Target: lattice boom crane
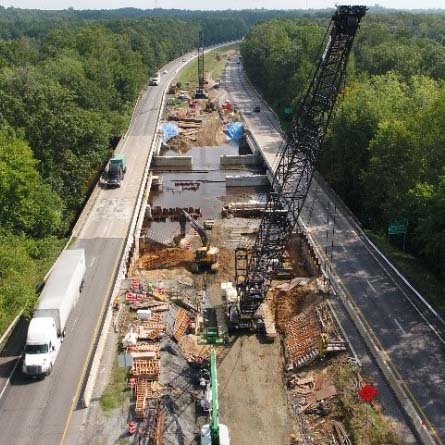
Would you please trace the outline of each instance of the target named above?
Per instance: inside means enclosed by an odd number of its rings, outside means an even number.
[[[229,323],[232,328],[253,328],[258,317],[257,311],[269,288],[272,278],[282,263],[284,253],[292,233],[295,229],[311,183],[314,171],[320,158],[323,141],[334,111],[337,97],[344,84],[347,63],[355,36],[367,8],[363,6],[338,6],[330,22],[325,39],[325,47],[304,98],[294,116],[291,127],[286,136],[278,157],[279,161],[273,177],[271,192],[255,243],[251,249],[239,248],[235,251],[236,282],[239,296],[239,302],[228,306]]]

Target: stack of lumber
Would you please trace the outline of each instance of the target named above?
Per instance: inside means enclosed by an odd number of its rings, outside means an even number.
[[[159,360],[153,359],[138,359],[133,361],[133,365],[130,372],[133,377],[146,379],[147,380],[157,380],[159,376],[160,371]]]
[[[173,334],[173,336],[177,342],[183,336],[187,330],[189,325],[190,319],[187,313],[184,309],[180,308],[177,312],[174,325]]]

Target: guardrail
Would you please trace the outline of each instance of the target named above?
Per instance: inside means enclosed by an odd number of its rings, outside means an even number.
[[[312,237],[300,217],[300,224],[304,229],[314,250],[321,261],[323,275],[330,283],[333,290],[338,296],[356,326],[395,395],[422,443],[426,445],[436,445],[442,444],[431,424],[419,406],[416,400],[389,358],[351,296],[335,271],[332,265],[326,257],[323,251]],[[429,304],[409,283],[406,279],[391,263],[386,257],[369,239],[363,231],[359,222],[352,212],[318,173],[316,179],[320,187],[350,216],[359,235],[387,264],[398,276],[419,298],[425,305],[444,325],[444,321],[440,316]],[[273,113],[278,122],[278,118],[261,95],[259,95],[264,106]],[[261,153],[260,145],[254,135],[250,133],[252,140]],[[258,93],[249,80],[245,77],[252,91],[258,95]],[[274,174],[270,172],[270,180]],[[280,130],[281,136],[284,133]]]
[[[81,380],[85,380],[85,376],[88,371],[89,375],[81,395],[77,395],[84,407],[88,407],[91,399],[96,380],[100,362],[105,348],[106,340],[112,319],[112,303],[113,299],[119,292],[121,279],[125,278],[128,260],[135,242],[134,235],[138,220],[142,217],[143,208],[142,204],[150,172],[150,166],[156,145],[161,145],[161,139],[158,133],[158,128],[162,112],[165,106],[166,97],[171,83],[174,79],[174,76],[171,81],[165,87],[156,119],[156,130],[152,140],[149,154],[145,166],[144,173],[138,193],[138,196],[133,210],[131,222],[126,236],[123,250],[120,258],[118,267],[116,268],[113,280],[112,290],[101,312],[100,317],[102,321],[98,330],[94,335],[96,339],[96,345],[91,351],[87,360],[89,363],[87,370]],[[215,46],[215,48],[227,45],[227,44]],[[134,111],[137,109],[135,105]]]
[[[330,285],[333,290],[334,295],[338,296],[361,335],[371,353],[375,359],[378,366],[382,372],[393,391],[396,398],[405,412],[412,426],[424,445],[437,445],[442,444],[440,440],[436,439],[433,428],[429,421],[423,413],[418,407],[417,402],[409,390],[406,384],[401,377],[370,327],[350,294],[336,273],[334,268],[318,244],[313,238],[303,221],[300,220],[300,224],[304,229],[309,241],[321,262],[321,267],[323,275]]]
[[[91,363],[88,368],[89,375],[83,391],[83,394],[79,396],[84,407],[88,407],[91,400],[92,394],[95,384],[98,370],[105,346],[108,333],[112,319],[112,302],[114,297],[118,295],[120,287],[121,280],[125,278],[128,259],[135,242],[134,237],[135,228],[143,208],[142,203],[149,175],[149,169],[155,148],[156,144],[161,142],[158,136],[158,128],[161,115],[165,105],[166,96],[171,82],[169,82],[164,90],[160,106],[156,119],[156,130],[153,136],[148,157],[145,165],[143,178],[140,185],[136,202],[132,214],[131,222],[125,240],[124,247],[121,254],[118,266],[115,271],[113,282],[113,287],[107,300],[107,304],[103,307],[100,317],[102,321],[100,328],[95,334],[96,339],[96,347],[92,350],[90,355],[87,360]]]

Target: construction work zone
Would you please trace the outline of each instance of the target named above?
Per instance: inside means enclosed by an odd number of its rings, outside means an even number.
[[[170,280],[163,282],[135,278],[127,281],[118,300],[114,302],[114,315],[113,326],[120,335],[124,354],[129,357],[124,361],[129,363],[127,377],[131,395],[128,417],[128,434],[139,444],[165,444],[164,434],[168,435],[169,425],[165,422],[172,422],[171,411],[175,395],[184,383],[180,376],[170,377],[171,365],[167,370],[163,364],[170,361],[176,355],[171,352],[177,342],[182,343],[178,353],[184,348],[184,355],[189,360],[181,359],[181,365],[188,368],[190,363],[208,363],[208,349],[198,345],[194,332],[196,313],[172,303],[180,287],[190,287],[185,277],[182,285]],[[194,397],[199,398],[199,384]],[[187,383],[194,387],[193,381]]]
[[[313,253],[303,237],[296,235],[286,256],[291,272],[290,278],[274,280],[262,308],[264,318],[269,319],[275,332],[273,342],[265,343],[263,338],[252,335],[227,336],[226,346],[216,346],[219,383],[221,422],[228,426],[232,443],[249,444],[254,436],[258,445],[283,444],[396,444],[396,440],[378,402],[364,403],[357,395],[361,387],[370,382],[361,373],[360,368],[349,355],[346,340],[341,335],[327,303],[330,297],[326,284],[319,276],[309,273],[306,265]],[[130,397],[128,412],[116,411],[129,435],[131,431],[129,422],[134,422],[134,431],[129,437],[129,443],[199,444],[199,432],[203,425],[209,422],[208,399],[205,386],[210,350],[201,340],[206,307],[220,308],[224,304],[222,285],[226,288],[234,273],[233,247],[244,243],[248,246],[258,225],[256,218],[217,218],[208,234],[212,243],[220,247],[220,270],[215,275],[209,272],[191,273],[189,265],[194,260],[193,249],[157,246],[143,252],[132,273],[133,278],[126,281],[115,304],[113,327],[120,334],[122,349],[131,359],[126,372]]]
[[[210,347],[202,342],[203,332],[210,325],[226,343],[215,347],[218,367],[220,419],[229,429],[232,444],[280,445],[297,444],[301,445],[330,444],[392,445],[398,443],[378,402],[364,403],[357,393],[368,381],[350,354],[347,339],[343,337],[328,303],[332,297],[327,284],[320,276],[319,260],[303,233],[293,234],[283,254],[281,266],[259,308],[262,330],[259,335],[243,332],[229,332],[225,309],[229,299],[236,301],[236,288],[229,289],[228,283],[235,283],[235,248],[252,249],[264,211],[265,194],[263,189],[243,189],[230,198],[224,185],[213,184],[208,178],[209,170],[198,170],[187,176],[183,173],[165,173],[163,190],[157,190],[143,226],[148,236],[141,237],[139,258],[129,273],[130,278],[122,286],[120,297],[115,301],[113,327],[120,337],[120,355],[124,354],[130,401],[114,413],[115,418],[102,421],[115,426],[102,443],[107,444],[126,439],[133,444],[199,444],[201,427],[209,423],[210,409],[208,378]],[[173,149],[173,140],[178,139],[183,150],[204,127],[207,117],[219,112],[226,123],[238,115],[232,104],[225,102],[223,88],[207,89],[210,101],[214,89],[221,107],[206,111],[207,99],[192,99],[173,88],[165,116],[166,120],[198,133],[189,135],[187,144],[178,136],[167,143]],[[173,236],[167,236],[166,226],[176,235],[180,230],[178,218],[183,208],[201,224],[211,221],[206,228],[209,244],[219,249],[218,270],[195,270],[196,252],[203,244],[192,227],[176,245]],[[210,158],[219,156],[217,147],[202,147]]]
[[[210,75],[206,74],[204,83],[205,91],[201,98],[193,98],[191,90],[183,89],[180,81],[172,85],[168,91],[167,102],[163,117],[164,121],[175,126],[177,134],[163,143],[164,150],[169,149],[179,153],[185,153],[192,147],[219,146],[227,140],[223,126],[234,122],[238,123],[242,120],[239,111],[225,96],[224,90],[220,88],[220,81],[212,79]]]

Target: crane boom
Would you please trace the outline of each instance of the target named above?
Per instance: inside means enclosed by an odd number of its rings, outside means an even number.
[[[219,419],[218,389],[217,369],[216,362],[216,357],[215,350],[213,346],[211,346],[210,353],[210,371],[211,379],[212,401],[211,421],[210,428],[211,435],[212,441],[212,445],[220,445],[219,438],[219,429],[220,431]]]
[[[228,307],[229,318],[233,327],[251,326],[256,312],[265,296],[275,273],[282,263],[283,255],[292,233],[295,229],[310,186],[314,171],[319,160],[323,141],[334,111],[336,100],[344,82],[347,62],[359,24],[367,9],[365,6],[338,6],[329,24],[325,47],[305,95],[293,119],[292,124],[285,138],[278,157],[279,161],[272,182],[271,194],[252,249],[238,248],[235,253],[236,282],[240,298],[238,307]]]
[[[198,55],[198,86],[195,93],[195,98],[207,98],[204,90],[205,80],[204,57],[205,48],[204,47],[204,36],[203,31],[199,31]]]

